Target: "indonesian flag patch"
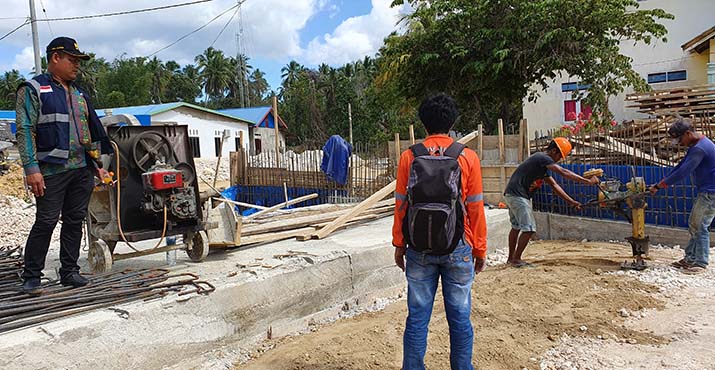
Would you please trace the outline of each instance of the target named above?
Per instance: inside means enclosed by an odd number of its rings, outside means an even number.
[[[40,86],[40,93],[52,93],[53,91],[53,90],[50,84],[46,86]]]

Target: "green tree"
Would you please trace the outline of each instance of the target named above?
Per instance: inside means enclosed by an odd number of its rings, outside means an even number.
[[[256,67],[252,72],[248,79],[249,103],[250,106],[258,106],[266,104],[267,96],[269,92],[269,85],[265,77],[265,73]]]
[[[25,79],[18,70],[13,69],[13,70],[4,72],[0,78],[0,109],[6,109],[11,110],[15,108],[16,92],[20,84],[25,81]]]
[[[224,98],[232,82],[232,77],[236,75],[231,64],[230,59],[226,57],[222,51],[209,47],[202,54],[195,57],[195,61],[198,67],[202,86],[207,98],[211,99],[214,103]]]
[[[620,53],[619,42],[647,43],[664,38],[667,29],[657,21],[674,17],[661,9],[639,10],[637,0],[470,0],[414,1],[394,0],[392,6],[410,3],[414,11],[404,19],[408,30],[402,35],[393,34],[386,39],[386,45],[381,51],[387,60],[380,80],[384,83],[392,79],[396,81],[398,92],[412,100],[412,104],[432,93],[443,91],[455,96],[462,110],[461,128],[472,129],[480,122],[493,129],[497,117],[512,122],[520,118],[523,99],[536,100],[539,94],[535,87],[546,87],[549,81],[562,73],[578,77],[583,82],[592,86],[586,99],[594,109],[608,117],[607,97],[622,92],[625,87],[646,88],[645,82],[632,68],[630,58]]]
[[[305,67],[297,62],[293,60],[289,62],[289,64],[281,68],[281,75],[284,87],[289,87],[293,83],[297,81],[301,74],[305,69]]]

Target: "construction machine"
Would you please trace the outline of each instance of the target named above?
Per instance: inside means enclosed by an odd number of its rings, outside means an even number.
[[[584,172],[584,177],[598,176],[603,178],[598,187],[598,198],[585,204],[584,206],[597,205],[601,208],[610,210],[628,220],[632,227],[632,234],[625,239],[631,244],[634,261],[626,261],[621,265],[621,269],[636,270],[640,271],[647,268],[646,260],[649,250],[649,237],[645,231],[645,211],[647,207],[646,198],[648,191],[644,178],[636,176],[635,170],[632,166],[632,176],[629,182],[624,184],[617,178],[604,177],[603,169],[595,169]]]
[[[209,249],[206,230],[210,228],[205,216],[203,206],[205,200],[201,200],[193,157],[189,144],[188,125],[175,125],[141,126],[134,116],[124,115],[106,116],[101,119],[114,148],[113,154],[97,156],[97,165],[106,169],[117,176],[97,183],[89,203],[89,214],[87,219],[89,252],[88,257],[89,267],[96,273],[110,270],[113,262],[117,260],[180,249],[184,249],[192,260],[199,261],[205,258]],[[162,241],[169,236],[183,236],[183,243],[161,246]],[[154,248],[140,248],[134,243],[150,239],[160,239]],[[117,254],[114,250],[118,242],[124,242],[133,252]]]

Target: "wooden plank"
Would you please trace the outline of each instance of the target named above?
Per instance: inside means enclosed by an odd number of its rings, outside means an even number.
[[[599,142],[589,142],[574,138],[570,139],[574,142],[584,146],[613,152],[613,151],[630,156],[635,156],[655,164],[665,166],[674,166],[675,164],[669,161],[655,157],[614,139],[607,136],[605,138],[608,142],[609,145]]]
[[[316,231],[316,227],[305,227],[303,228],[295,229],[279,232],[268,233],[250,236],[242,237],[240,243],[236,246],[241,246],[251,244],[266,242],[272,242],[292,238],[301,235],[307,235],[311,234]]]
[[[478,149],[477,153],[480,159],[483,158],[483,148],[484,150],[483,142],[483,136],[484,138],[483,129],[483,125],[479,123],[478,128],[478,136],[479,134],[477,147]]]
[[[399,134],[399,133],[396,132],[394,136],[395,138],[395,158],[394,171],[395,179],[397,176],[397,171],[399,164],[401,153]]]
[[[415,143],[415,139],[414,126],[412,123],[409,127],[410,145],[414,145]]]
[[[248,216],[245,216],[244,219],[249,219],[254,218],[259,216],[291,205],[303,202],[307,200],[313,199],[318,197],[318,193],[311,194],[296,198],[287,202],[280,203],[271,207],[261,210]]]
[[[267,207],[256,205],[235,201],[230,200],[228,199],[216,197],[212,197],[211,199],[216,201],[228,203],[235,205],[236,205],[249,208],[255,208],[261,210],[269,208]]]
[[[524,119],[519,120],[519,143],[518,147],[517,160],[521,163],[524,159]]]
[[[327,225],[316,233],[312,235],[312,238],[322,239],[343,225],[351,219],[370,207],[390,194],[395,191],[396,184],[396,180],[393,181],[366,199],[348,212]],[[477,136],[476,132],[472,132],[457,141],[461,143],[466,143],[472,140]]]

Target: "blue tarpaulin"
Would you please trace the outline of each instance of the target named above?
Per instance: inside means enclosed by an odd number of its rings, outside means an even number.
[[[332,135],[323,147],[323,156],[321,164],[321,169],[327,176],[330,180],[342,185],[346,185],[348,170],[349,160],[352,153],[352,146],[339,135]]]

